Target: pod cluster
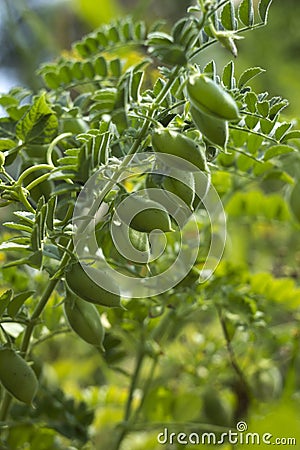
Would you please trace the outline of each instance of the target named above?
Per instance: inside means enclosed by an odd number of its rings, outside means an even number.
[[[191,104],[191,116],[196,126],[203,135],[206,140],[212,144],[220,147],[225,148],[228,140],[228,122],[239,120],[239,108],[233,97],[211,78],[204,74],[192,74],[187,81],[187,94]]]
[[[177,131],[161,127],[153,131],[151,136],[153,149],[158,159],[168,169],[163,175],[157,174],[148,174],[146,181],[146,187],[148,191],[148,198],[140,196],[137,192],[123,198],[121,202],[115,206],[116,215],[121,224],[126,224],[125,228],[120,229],[122,248],[128,247],[126,231],[127,227],[135,233],[133,237],[143,246],[138,249],[144,253],[149,253],[148,234],[155,230],[159,230],[166,233],[173,231],[172,224],[168,207],[175,194],[188,208],[190,212],[201,204],[200,196],[205,197],[209,184],[209,178],[200,175],[204,173],[210,174],[207,163],[206,145]],[[66,298],[65,305],[65,313],[71,327],[81,338],[92,344],[101,346],[103,335],[94,304],[109,307],[120,307],[120,295],[113,279],[106,273],[91,267],[87,270],[78,262],[74,262],[66,271],[65,278],[67,289],[73,296],[72,300]],[[196,126],[202,134],[205,140],[214,145],[225,148],[228,138],[228,122],[239,120],[239,112],[237,104],[230,94],[212,79],[203,74],[192,74],[187,81],[187,93],[191,106],[191,116]],[[125,255],[132,254],[135,260],[135,252],[129,244],[129,250]],[[113,288],[108,291],[102,287],[108,286]],[[141,259],[140,263],[146,262]]]

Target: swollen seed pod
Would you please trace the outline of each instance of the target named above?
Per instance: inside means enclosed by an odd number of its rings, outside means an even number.
[[[203,201],[205,201],[205,199],[209,191],[211,184],[211,175],[209,174],[204,174],[200,172],[197,172],[194,177],[195,181],[195,196],[193,204],[193,209],[196,210],[201,207],[202,209],[204,206]]]
[[[195,185],[194,176],[192,172],[188,172],[180,171],[180,177],[179,175],[179,170],[173,169],[169,175],[164,177],[163,184],[163,188],[168,191],[176,195],[186,203],[190,208],[194,200],[195,190]],[[178,174],[178,178],[177,179],[176,174]]]
[[[172,231],[171,222],[168,212],[162,205],[155,201],[135,195],[129,195],[124,202],[119,205],[117,210],[120,220],[124,222],[136,231],[147,233],[157,229],[166,232]]]
[[[185,277],[175,286],[174,286],[176,289],[181,288],[187,288],[185,287],[193,288],[196,283],[198,282],[199,278],[199,271],[194,267],[192,267]]]
[[[196,126],[206,139],[212,143],[221,147],[225,148],[227,143],[228,137],[228,122],[222,119],[217,118],[203,113],[198,109],[192,106],[191,111],[191,115],[194,122]]]
[[[194,198],[194,192],[195,188],[194,183],[194,175],[198,172],[190,172],[177,169],[171,167],[168,172],[168,175],[158,174],[154,173],[147,176],[146,181],[147,192],[150,199],[158,202],[167,209],[174,222],[180,227],[184,225],[192,213],[193,208],[192,205]],[[187,207],[183,204],[185,203]]]
[[[86,342],[99,348],[103,349],[104,329],[102,325],[99,313],[94,304],[89,303],[70,293],[69,292],[64,302],[64,311],[67,319],[70,326],[77,335]]]
[[[183,160],[185,160],[189,163],[186,168],[190,171],[193,170],[191,164],[192,164],[202,171],[208,171],[207,166],[204,149],[197,143],[196,143],[191,139],[177,132],[166,129],[157,129],[152,135],[152,143],[154,151],[158,153],[163,153],[181,158],[183,159],[176,161],[176,158],[162,158],[165,163],[169,166],[170,165],[180,169],[185,169]]]
[[[250,378],[252,389],[256,396],[260,401],[265,402],[271,401],[279,397],[282,391],[282,376],[280,370],[275,366],[269,366],[264,367],[260,367],[254,372]]]
[[[208,76],[201,74],[195,74],[189,77],[187,85],[187,94],[193,106],[197,109],[204,113],[220,119],[231,121],[238,120],[239,118],[239,109],[234,99],[218,84]]]
[[[9,348],[4,348],[0,350],[0,381],[6,390],[13,396],[20,401],[30,405],[35,397],[38,387],[38,380],[33,370],[23,358],[13,350]]]
[[[128,229],[128,235],[125,232],[124,226],[120,226],[120,233],[119,237],[121,241],[120,244],[122,244],[127,259],[134,261],[137,264],[143,264],[147,262],[150,256],[150,246],[148,236],[146,233],[142,233],[137,231],[130,227]],[[128,236],[129,241],[127,239]]]
[[[137,231],[123,223],[120,223],[115,229],[113,233],[106,233],[103,237],[105,242],[110,243],[107,245],[101,246],[105,258],[116,259],[120,262],[120,258],[126,263],[130,262],[136,264],[147,264],[149,260],[151,252],[150,251],[149,237],[147,233],[142,233]]]
[[[120,307],[120,295],[113,293],[118,291],[118,287],[112,278],[106,273],[95,268],[89,267],[89,271],[95,280],[103,281],[104,284],[112,286],[114,292],[109,292],[93,281],[85,271],[80,263],[76,262],[70,266],[65,275],[65,278],[67,286],[72,292],[82,299],[88,302],[109,307]]]
[[[225,403],[225,402],[218,392],[212,388],[207,388],[203,395],[203,411],[205,415],[209,422],[215,425],[224,426],[229,426],[231,418],[232,413],[229,404]]]

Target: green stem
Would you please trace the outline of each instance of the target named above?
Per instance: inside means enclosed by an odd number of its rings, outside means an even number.
[[[136,423],[139,415],[143,407],[149,391],[151,386],[155,371],[158,363],[159,358],[159,354],[153,359],[149,374],[145,383],[143,390],[143,394],[141,400],[137,409],[135,410],[134,415],[132,422],[132,423]]]
[[[134,372],[131,379],[131,383],[129,392],[126,404],[124,418],[124,425],[117,439],[113,450],[119,450],[122,442],[126,435],[128,431],[127,425],[129,421],[131,415],[134,392],[136,388],[143,361],[145,356],[142,346],[138,350]]]
[[[242,370],[239,365],[236,359],[235,353],[232,347],[230,338],[225,319],[224,318],[222,311],[220,307],[217,307],[217,311],[222,330],[226,343],[227,350],[229,357],[230,362],[232,367],[236,373],[245,391],[249,396],[250,390],[250,388]]]
[[[12,398],[10,394],[6,391],[3,397],[0,412],[0,422],[6,421],[5,420],[6,418],[9,410]]]
[[[26,186],[26,189],[29,191],[35,187],[39,184],[48,179],[51,173],[50,172],[43,175],[42,175],[36,179]]]
[[[196,50],[195,50],[190,54],[189,59],[193,59],[194,58],[201,52],[205,49],[214,44],[218,42],[217,39],[211,39]],[[265,26],[265,24],[266,23],[262,22],[251,26],[245,27],[238,30],[236,30],[235,34],[241,34],[241,33]]]
[[[258,163],[262,164],[263,162],[263,161],[256,158],[252,155],[236,148],[231,146],[227,146],[227,149],[230,150],[234,151],[243,155],[253,160]]]
[[[230,130],[231,129],[234,129],[239,131],[248,132],[248,133],[256,135],[264,138],[265,139],[270,141],[276,144],[278,144],[277,140],[269,136],[259,132],[252,130],[245,130],[245,128],[237,126],[238,125],[229,125]]]
[[[132,430],[142,409],[150,388],[158,361],[160,355],[157,355],[153,361],[148,378],[143,389],[143,396],[137,408],[132,415],[132,403],[134,391],[135,390],[142,365],[145,355],[145,353],[142,346],[141,346],[138,351],[134,373],[132,376],[130,389],[125,409],[124,420],[124,425],[117,439],[115,446],[112,450],[119,450],[122,442],[130,429]],[[153,330],[151,338],[155,338],[156,341],[160,341],[166,332],[171,321],[171,317],[174,315],[174,311],[170,310],[162,319],[156,328]]]
[[[30,321],[26,328],[21,345],[21,351],[24,357],[27,355],[31,338],[36,322],[46,305],[60,278],[52,278],[46,288],[38,304],[33,313]],[[132,146],[129,152],[110,181],[104,187],[100,194],[103,199],[117,180],[124,167],[126,167],[133,157],[138,151],[141,144],[145,137],[150,126],[150,120],[145,119],[139,136]],[[135,389],[144,356],[143,352],[139,350],[134,374],[132,380],[125,412],[125,420],[127,421],[131,412],[134,389]],[[151,107],[149,113],[149,119],[153,118],[155,112],[167,95],[179,72],[180,67],[176,67],[173,73]],[[53,166],[49,164],[41,164],[29,168],[22,173],[16,184],[20,186],[25,178],[31,173],[37,170],[44,169],[53,169]],[[1,420],[4,421],[8,413],[12,398],[6,391],[2,401],[1,416]],[[61,270],[65,266],[70,258],[69,252],[65,252],[60,265]],[[30,211],[35,212],[29,203],[21,188],[21,195],[23,201]],[[126,433],[124,428],[116,444],[115,450],[118,450]],[[98,206],[96,201],[91,210],[97,212]],[[71,240],[68,247],[74,246]]]
[[[30,340],[37,320],[42,312],[55,288],[58,281],[57,279],[52,279],[48,284],[43,294],[32,315],[29,323],[25,331],[22,342],[21,347],[21,352],[25,358],[26,357],[29,347]]]
[[[9,182],[13,184],[15,181],[6,171],[4,167],[1,167],[0,170],[0,174],[2,173],[8,180]]]
[[[34,214],[35,214],[35,210],[29,202],[25,195],[22,187],[20,187],[19,192],[19,199],[23,204],[27,210]]]
[[[54,166],[52,159],[52,154],[54,149],[58,142],[72,135],[73,134],[69,132],[58,135],[52,142],[51,142],[47,150],[46,158],[47,162],[50,166]]]
[[[53,338],[55,336],[68,333],[72,330],[69,328],[63,328],[52,332],[53,333],[49,333],[42,338],[36,341],[32,344],[32,348],[43,343],[48,340]]]
[[[145,119],[142,127],[138,137],[134,142],[131,148],[126,156],[111,178],[106,184],[101,191],[99,195],[100,199],[103,199],[109,192],[113,187],[117,181],[124,168],[128,166],[134,156],[138,151],[143,141],[146,136],[152,120],[155,113],[160,105],[164,100],[176,79],[177,76],[180,70],[180,67],[176,67],[173,73],[173,76],[169,78],[164,87],[160,93],[157,97],[155,101],[151,106],[148,116]],[[93,217],[97,211],[99,207],[99,200],[96,200],[92,206],[88,214],[89,217]],[[84,232],[85,222],[84,220],[81,227],[79,227],[78,234]],[[88,226],[90,223],[90,219],[88,219]]]
[[[37,305],[25,330],[24,336],[23,337],[20,351],[21,351],[23,357],[26,358],[28,351],[31,338],[34,328],[40,315],[44,309],[47,303],[59,280],[60,279],[52,279],[48,284],[45,289],[38,304]],[[12,399],[11,395],[6,391],[5,392],[2,401],[1,410],[0,421],[5,421],[8,413]],[[61,268],[67,263],[70,257],[66,252],[60,264]],[[72,243],[69,244],[72,245]]]
[[[46,164],[39,164],[30,167],[23,172],[16,183],[16,185],[21,186],[25,178],[30,174],[38,170],[45,169],[52,170],[54,167],[52,165]]]
[[[136,364],[133,376],[132,377],[131,384],[125,410],[124,420],[126,423],[129,419],[131,414],[133,397],[135,389],[136,389],[138,379],[142,365],[145,354],[142,350],[139,350],[137,355]]]

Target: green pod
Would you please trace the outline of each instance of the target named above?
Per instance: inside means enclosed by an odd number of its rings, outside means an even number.
[[[154,188],[159,190],[153,192],[149,190],[148,194],[151,199],[160,203],[168,205],[170,201],[170,197],[166,191],[173,193],[186,203],[191,208],[194,198],[194,192],[195,188],[194,173],[186,171],[176,169],[172,168],[168,175],[166,175],[155,173],[148,174],[146,180],[146,188],[148,189]]]
[[[197,109],[204,113],[220,119],[231,121],[238,120],[239,118],[239,109],[234,99],[218,84],[214,80],[207,76],[202,74],[196,74],[189,77],[187,84],[187,94],[193,106]]]
[[[88,343],[103,350],[104,330],[101,321],[99,313],[95,305],[87,302],[76,296],[69,293],[64,302],[64,311],[68,322],[73,331],[83,340]]]
[[[150,188],[161,189],[162,187],[162,183],[165,175],[158,172],[150,172],[152,173],[148,173],[146,178],[145,183],[146,189],[152,189]]]
[[[150,257],[150,247],[147,233],[143,233],[136,230],[130,227],[127,228],[125,224],[118,227],[118,244],[122,252],[124,257],[128,260],[136,264],[147,264]]]
[[[146,182],[147,193],[150,199],[159,203],[166,208],[172,220],[177,226],[182,227],[190,217],[193,209],[192,204],[194,200],[195,190],[194,176],[198,174],[203,174],[203,172],[192,172],[180,170],[173,167],[168,170],[168,175],[159,174],[155,172],[147,175]]]
[[[194,177],[195,183],[195,198],[193,203],[193,207],[195,211],[199,208],[204,208],[203,201],[206,197],[210,188],[211,182],[211,175],[209,174],[205,175],[201,172],[197,172]]]
[[[194,176],[192,172],[179,171],[175,169],[171,171],[170,175],[164,177],[163,182],[163,188],[168,191],[176,195],[186,203],[190,208],[192,205],[194,200],[195,194],[195,183]]]
[[[177,162],[175,158],[163,158],[168,166],[171,165],[180,169],[185,169],[184,162],[182,159],[188,162],[187,168],[190,172],[193,168],[190,164],[192,164],[202,171],[207,171],[207,164],[204,150],[200,145],[189,138],[177,132],[166,129],[157,129],[152,135],[152,143],[154,151],[158,153],[163,153],[177,157],[183,158]]]
[[[206,139],[213,144],[217,145],[221,147],[225,148],[228,140],[229,131],[228,130],[228,121],[221,119],[205,114],[198,109],[192,106],[191,111],[191,115],[194,122],[196,126]]]
[[[172,231],[171,222],[168,212],[162,205],[155,201],[136,195],[131,195],[126,198],[126,200],[118,206],[117,212],[120,219],[135,230],[140,232],[149,233],[157,229],[166,232]]]
[[[227,403],[223,400],[217,391],[212,388],[207,388],[203,395],[203,411],[210,424],[228,427],[230,425],[232,413],[231,409]]]
[[[70,266],[69,270],[66,271],[65,278],[68,288],[75,294],[82,299],[88,302],[108,307],[120,307],[120,295],[107,291],[91,279],[85,271],[80,263],[76,262]],[[95,268],[89,267],[89,269],[94,279],[101,281],[105,284],[109,283],[113,288],[114,292],[118,291],[118,287],[112,278],[106,273]]]
[[[155,172],[152,173],[148,173],[145,182],[145,186],[147,190],[147,194],[151,200],[152,200],[167,208],[170,214],[172,215],[169,208],[170,206],[170,197],[163,187],[163,182],[165,175]]]
[[[271,401],[279,397],[282,391],[282,378],[281,374],[279,370],[276,366],[272,366],[268,367],[260,368],[254,372],[250,380],[253,392],[258,399],[263,402]]]
[[[180,288],[185,288],[189,287],[190,288],[194,288],[195,284],[198,282],[199,278],[199,271],[194,267],[192,267],[185,277],[176,285],[173,287],[177,289]]]
[[[102,229],[97,233],[96,231],[96,237],[98,245],[101,249],[106,259],[115,260],[124,264],[127,264],[129,260],[132,264],[144,264],[148,263],[150,256],[150,247],[147,233],[142,233],[137,231],[130,227],[128,227],[123,223],[117,227],[117,235],[115,235],[115,243],[110,232],[103,233]]]
[[[23,358],[13,350],[9,348],[4,348],[0,350],[0,381],[7,391],[13,396],[20,401],[30,405],[35,397],[38,387],[38,380],[33,370]]]

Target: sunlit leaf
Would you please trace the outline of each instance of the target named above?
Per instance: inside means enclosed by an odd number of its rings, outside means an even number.
[[[254,67],[247,69],[243,72],[238,81],[238,87],[241,88],[246,85],[252,79],[260,74],[265,72],[265,70],[259,67]]]
[[[265,152],[264,159],[266,161],[275,157],[283,155],[289,153],[293,152],[296,150],[292,147],[287,145],[276,145],[271,147]]]

